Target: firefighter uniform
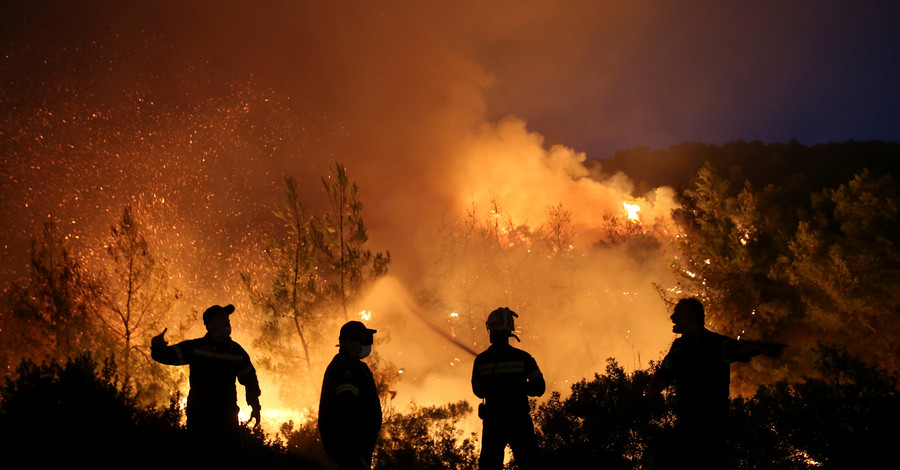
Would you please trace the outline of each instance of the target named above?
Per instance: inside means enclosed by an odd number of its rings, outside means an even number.
[[[545,382],[536,362],[530,354],[514,347],[503,341],[498,341],[476,357],[473,368],[472,385],[475,395],[484,400],[483,411],[479,413],[483,420],[482,448],[479,461],[480,470],[502,469],[505,448],[508,443],[520,468],[540,468],[540,457],[528,400],[528,396],[541,396],[545,390]]]
[[[684,463],[694,462],[701,468],[720,468],[728,458],[725,454],[728,425],[730,376],[730,364],[735,361],[746,362],[750,358],[738,356],[739,341],[703,328],[695,335],[675,339],[658,372],[667,382],[674,382],[677,391],[676,412],[677,439],[675,452],[678,456],[675,461]]]
[[[247,403],[254,409],[259,409],[260,389],[256,372],[246,351],[237,343],[230,339],[223,342],[215,342],[209,334],[204,337],[185,341],[169,346],[155,346],[151,348],[151,357],[158,362],[169,365],[190,365],[189,377],[190,389],[186,405],[187,425],[189,430],[198,431],[215,430],[224,427],[238,427],[238,409],[235,379],[245,387]]]
[[[318,422],[322,442],[327,454],[337,461],[341,469],[370,469],[377,439],[382,423],[382,410],[373,376],[367,365],[356,356],[340,351],[333,359],[327,368],[324,376],[320,400]]]
[[[320,398],[318,422],[321,439],[326,452],[338,465],[341,470],[370,469],[378,436],[382,423],[382,410],[373,375],[366,364],[360,360],[368,356],[372,347],[376,330],[367,328],[360,321],[349,321],[342,326],[339,337],[340,349],[327,368],[324,376]]]

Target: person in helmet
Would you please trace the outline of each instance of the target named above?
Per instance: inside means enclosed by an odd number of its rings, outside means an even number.
[[[319,432],[326,454],[336,462],[340,470],[370,469],[375,447],[382,423],[382,410],[373,375],[367,365],[360,360],[370,355],[376,330],[367,328],[360,321],[350,321],[342,326],[339,336],[339,350],[327,368],[324,376],[320,398],[318,421]]]
[[[528,398],[540,396],[545,392],[546,386],[543,376],[534,358],[529,353],[511,346],[508,338],[513,337],[520,341],[515,334],[514,318],[519,316],[509,308],[503,307],[491,312],[486,322],[491,345],[474,360],[472,379],[473,393],[484,401],[479,407],[479,415],[483,421],[482,447],[478,465],[481,470],[502,469],[505,449],[508,444],[520,469],[541,468],[541,461],[529,405]]]
[[[151,340],[151,357],[158,362],[168,365],[189,365],[189,379],[190,389],[186,404],[187,429],[193,440],[199,457],[211,464],[236,465],[235,459],[238,446],[239,410],[237,402],[236,380],[245,387],[246,401],[252,410],[251,417],[259,425],[261,409],[259,400],[260,389],[255,369],[247,352],[237,343],[231,339],[231,326],[229,317],[235,310],[234,305],[213,305],[205,310],[202,316],[207,332],[203,337],[184,341],[170,346],[165,339],[166,329]]]

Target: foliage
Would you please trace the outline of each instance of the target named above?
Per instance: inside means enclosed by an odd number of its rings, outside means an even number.
[[[53,361],[39,365],[29,361],[21,362],[15,380],[7,380],[0,390],[0,437],[4,445],[4,458],[8,462],[24,463],[39,467],[60,466],[83,466],[91,468],[121,468],[125,466],[171,468],[187,467],[190,461],[195,459],[185,431],[179,423],[182,419],[178,396],[173,396],[168,407],[161,409],[142,406],[129,385],[123,382],[114,361],[108,359],[101,367],[86,353],[64,363]],[[243,428],[241,435],[242,456],[249,467],[280,469],[308,469],[321,468],[296,455],[288,455],[282,447],[259,431]]]
[[[611,158],[588,160],[586,166],[610,175],[620,172],[627,174],[636,185],[639,194],[661,186],[671,186],[681,191],[689,187],[699,168],[708,163],[717,174],[724,175],[731,186],[739,188],[748,180],[756,188],[774,188],[773,202],[782,207],[808,204],[810,194],[825,188],[833,188],[845,182],[848,175],[858,174],[867,168],[875,174],[891,174],[896,178],[900,171],[900,161],[896,158],[900,151],[900,142],[852,141],[807,146],[796,142],[764,144],[758,141],[733,141],[722,145],[687,142],[659,149],[643,146],[616,152]]]
[[[289,358],[293,357],[292,339],[295,335],[299,339],[307,369],[311,367],[310,346],[317,335],[316,326],[317,315],[322,303],[321,280],[316,269],[317,258],[312,239],[312,216],[300,200],[296,181],[290,177],[285,177],[285,196],[281,209],[275,212],[276,216],[284,222],[288,235],[285,239],[267,239],[265,253],[266,269],[272,278],[268,290],[262,290],[254,285],[248,272],[240,274],[254,306],[266,312],[268,317],[263,326],[262,333],[254,344],[264,350],[271,353],[262,363],[275,372],[284,372],[296,367]]]
[[[343,312],[344,320],[350,320],[348,310],[366,284],[373,279],[386,273],[390,260],[390,252],[373,254],[370,250],[365,249],[368,237],[361,215],[362,205],[357,184],[351,181],[345,167],[336,161],[330,175],[321,179],[331,209],[316,220],[315,242],[322,259],[329,268],[324,271],[323,277],[328,281],[327,290],[333,298],[337,300]]]
[[[268,288],[257,287],[248,273],[242,273],[242,279],[254,305],[267,313],[270,319],[265,325],[258,345],[273,346],[269,338],[286,337],[280,344],[290,350],[288,337],[294,336],[283,331],[283,320],[287,320],[290,330],[300,341],[307,367],[311,364],[312,345],[322,336],[322,329],[330,327],[340,315],[347,321],[350,304],[357,301],[362,289],[377,277],[386,273],[390,258],[390,253],[373,253],[365,248],[368,238],[361,215],[362,206],[357,185],[350,180],[345,168],[336,162],[332,175],[322,183],[331,205],[331,212],[321,215],[310,213],[299,197],[296,181],[290,177],[285,178],[285,199],[275,215],[285,223],[287,237],[267,239],[265,271],[270,281]],[[290,351],[282,351],[282,355],[288,355]]]
[[[306,459],[313,462],[318,462],[324,466],[332,460],[325,453],[324,448],[320,440],[316,415],[311,417],[305,421],[300,423],[296,423],[289,421],[282,424],[278,433],[278,437],[285,449],[290,453],[302,456]]]
[[[302,364],[309,373],[327,358],[315,354],[326,339],[335,337],[340,324],[349,319],[347,310],[357,303],[364,288],[378,277],[386,274],[390,259],[390,253],[373,253],[365,248],[368,240],[361,213],[362,209],[358,188],[342,165],[336,163],[331,175],[323,180],[323,188],[330,204],[330,212],[321,215],[311,212],[300,198],[296,180],[286,176],[284,198],[275,214],[284,224],[286,234],[269,238],[266,243],[262,280],[258,281],[249,273],[241,272],[242,281],[253,305],[266,314],[259,333],[253,344],[262,352],[256,364],[291,382],[295,397],[298,388],[309,397],[318,392],[311,374],[304,374],[298,379],[295,373]],[[375,357],[370,363],[375,371],[388,365]],[[298,387],[297,380],[307,381]],[[390,374],[379,374],[385,378]]]
[[[146,355],[147,344],[138,342],[140,338],[148,339],[163,323],[179,293],[168,285],[168,276],[165,263],[153,256],[151,249],[143,234],[140,223],[134,216],[130,207],[126,206],[118,223],[111,228],[111,235],[106,248],[111,262],[94,291],[101,307],[98,317],[117,343],[117,356],[126,381],[131,379],[137,373],[146,378],[150,379],[161,374],[159,366]]]
[[[65,240],[58,237],[56,224],[52,219],[44,224],[42,238],[33,241],[30,254],[29,277],[25,282],[13,284],[8,294],[6,309],[0,315],[0,356],[2,363],[0,378],[5,377],[13,371],[20,360],[42,361],[45,357],[60,360],[106,344],[105,336],[95,323],[97,306],[91,293],[94,285],[77,257],[70,250]]]
[[[473,412],[469,403],[462,401],[441,406],[414,407],[407,413],[387,412],[376,450],[374,468],[380,470],[472,469],[477,468],[477,454],[475,448],[476,435],[464,436],[459,423]],[[288,452],[298,454],[311,461],[323,463],[331,461],[324,452],[319,436],[316,418],[315,416],[302,423],[287,422],[282,425],[279,436]]]
[[[434,321],[445,321],[444,314],[452,312],[458,314],[451,319],[454,332],[465,343],[474,344],[484,340],[483,324],[486,314],[501,304],[537,314],[521,319],[522,326],[548,306],[548,301],[552,297],[553,308],[565,308],[559,303],[576,297],[572,292],[575,286],[571,278],[555,277],[557,271],[571,273],[573,260],[571,242],[574,232],[570,213],[560,205],[547,208],[548,219],[538,231],[518,222],[502,208],[500,201],[493,199],[488,209],[482,212],[474,205],[462,216],[441,228],[442,242],[429,285],[432,305],[430,310],[442,314]],[[537,295],[550,289],[554,295]]]
[[[750,400],[737,399],[734,403],[735,426],[745,438],[735,444],[735,453],[743,457],[744,468],[807,468],[812,465],[827,468],[878,468],[897,462],[900,454],[893,437],[897,418],[900,414],[900,396],[897,376],[884,370],[865,363],[856,357],[834,348],[821,347],[816,365],[817,376],[795,383],[784,381],[761,387]]]
[[[872,361],[877,361],[894,371],[900,370],[897,359],[900,349],[900,296],[897,289],[900,279],[900,250],[897,245],[900,235],[900,187],[890,175],[878,177],[864,171],[836,189],[826,190],[812,200],[814,212],[810,219],[802,221],[790,246],[790,254],[783,258],[788,276],[797,286],[808,309],[812,322],[829,333],[829,342],[842,345]]]
[[[900,451],[893,443],[895,420],[900,414],[900,398],[897,375],[869,365],[839,349],[823,347],[817,350],[816,375],[799,382],[782,381],[760,387],[751,398],[733,398],[730,428],[720,431],[729,436],[729,454],[736,457],[737,469],[879,468],[900,458]],[[538,407],[535,415],[539,438],[546,460],[559,468],[583,466],[587,462],[602,468],[659,468],[666,463],[668,444],[671,440],[675,418],[673,412],[678,391],[671,391],[661,400],[647,395],[653,367],[627,374],[611,359],[605,373],[572,385],[570,396],[564,399],[555,391],[549,400]]]
[[[177,467],[193,456],[184,431],[178,397],[174,396],[167,408],[142,407],[130,387],[122,382],[113,360],[100,366],[85,354],[64,364],[21,362],[16,380],[8,380],[0,389],[0,434],[8,461],[23,461],[41,466],[82,464],[101,468],[128,465]],[[838,349],[823,347],[817,351],[816,375],[801,382],[784,381],[761,387],[753,397],[733,399],[729,445],[739,469],[880,468],[900,459],[900,451],[892,442],[894,422],[900,413],[899,378]],[[672,432],[674,391],[661,399],[647,395],[653,367],[627,374],[611,359],[604,373],[574,384],[567,398],[556,392],[533,411],[544,458],[553,468],[592,467],[656,469],[664,463],[666,444]],[[476,468],[476,435],[464,435],[459,423],[473,411],[465,401],[442,406],[414,408],[406,414],[388,413],[376,454],[376,469]],[[244,461],[253,468],[327,468],[314,418],[302,424],[286,423],[274,439],[258,429],[242,428],[241,447]]]
[[[778,341],[791,344],[782,367],[777,369],[763,368],[752,365],[738,370],[735,385],[743,393],[752,393],[751,384],[777,381],[791,375],[797,377],[808,370],[809,352],[814,344],[807,339],[810,326],[806,320],[805,307],[795,286],[783,273],[781,256],[788,251],[795,222],[790,213],[772,202],[772,190],[755,191],[748,181],[737,193],[727,181],[719,177],[711,165],[707,164],[700,169],[693,187],[683,193],[681,207],[672,214],[681,233],[676,238],[678,253],[672,268],[679,283],[680,296],[695,296],[703,301],[706,311],[706,325],[712,330],[734,337]]]
[[[46,466],[53,462],[70,465],[78,462],[94,466],[99,461],[105,460],[111,465],[132,461],[135,455],[146,455],[148,459],[159,459],[159,463],[170,461],[185,451],[179,443],[183,438],[183,432],[178,428],[179,414],[174,402],[168,409],[157,411],[138,407],[135,397],[128,385],[122,385],[113,361],[107,359],[102,368],[88,355],[82,355],[63,363],[53,361],[40,365],[24,360],[19,366],[15,380],[8,380],[0,390],[0,430],[9,461],[17,461],[16,455],[24,461]],[[47,446],[52,446],[52,452],[47,452]]]
[[[707,310],[707,322],[723,332],[735,336],[747,332],[757,335],[774,331],[784,309],[780,304],[792,298],[782,295],[786,290],[781,282],[770,275],[779,254],[788,243],[779,224],[778,209],[768,204],[765,194],[755,192],[748,182],[736,196],[731,193],[728,183],[717,176],[711,166],[707,165],[700,169],[694,187],[684,193],[681,208],[675,211],[675,219],[681,230],[677,243],[680,252],[675,265],[677,274],[687,292],[692,292],[703,300]]]
[[[574,468],[589,462],[603,468],[643,468],[654,461],[653,449],[657,447],[671,426],[672,420],[669,403],[659,401],[649,395],[651,372],[642,370],[627,375],[614,359],[609,359],[605,374],[596,374],[592,380],[584,379],[572,385],[570,395],[565,399],[555,390],[548,401],[538,406],[535,416],[539,441],[546,460],[561,468]]]
[[[378,470],[383,469],[407,470],[452,469],[459,470],[477,468],[477,455],[475,451],[476,435],[464,436],[459,427],[459,422],[472,413],[472,407],[465,400],[441,406],[414,407],[406,414],[390,414],[385,421],[377,448],[374,468]]]

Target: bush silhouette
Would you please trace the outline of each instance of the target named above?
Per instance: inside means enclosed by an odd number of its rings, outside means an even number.
[[[0,389],[0,437],[4,450],[3,457],[7,462],[43,468],[53,465],[81,465],[91,468],[184,468],[194,459],[185,430],[180,424],[181,413],[177,405],[178,397],[173,397],[170,406],[163,410],[139,406],[132,390],[118,385],[117,373],[112,361],[99,365],[87,353],[62,364],[54,361],[39,365],[25,360],[19,365],[14,379],[8,379]],[[316,468],[272,442],[259,430],[245,429],[242,433],[243,462],[235,462],[235,468],[280,468],[309,469]]]

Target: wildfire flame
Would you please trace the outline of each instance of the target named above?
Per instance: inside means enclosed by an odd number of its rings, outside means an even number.
[[[636,221],[640,220],[637,213],[641,210],[640,205],[634,204],[630,204],[626,202],[623,202],[623,206],[627,213],[629,220]]]

